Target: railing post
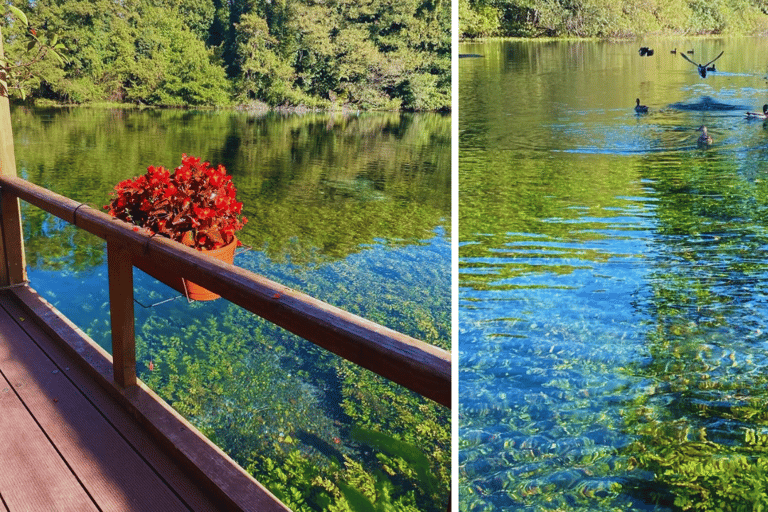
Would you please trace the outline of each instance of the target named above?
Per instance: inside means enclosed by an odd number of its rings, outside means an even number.
[[[2,217],[2,237],[0,241],[0,286],[6,286],[21,283],[26,280],[26,270],[19,204],[18,197],[2,193],[0,197],[1,206],[0,213]],[[16,176],[16,169],[9,101],[6,91],[0,90],[0,174],[7,176]],[[2,33],[0,30],[0,57],[4,57],[3,50]],[[0,70],[0,79],[6,80],[5,73]]]
[[[15,160],[11,124],[9,100],[7,94],[7,90],[3,90],[2,86],[0,86],[0,172],[4,175],[9,175],[16,176]],[[4,57],[2,32],[0,30],[0,58]],[[0,78],[5,82],[7,78],[4,71],[0,68]]]
[[[123,387],[136,385],[136,362],[134,320],[133,289],[133,269],[131,253],[126,246],[108,237],[107,242],[107,250],[111,328],[113,363],[113,374],[116,383]]]

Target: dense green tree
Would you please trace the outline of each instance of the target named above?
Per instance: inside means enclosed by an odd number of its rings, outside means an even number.
[[[135,71],[129,76],[134,84],[144,88],[143,93],[133,94],[131,89],[127,93],[127,99],[151,104],[168,105],[223,105],[229,102],[229,85],[223,67],[216,62],[213,51],[205,47],[203,42],[184,26],[181,19],[167,16],[166,10],[146,6],[144,19],[151,22],[143,25],[144,29],[136,44],[142,44],[142,52],[136,62]]]
[[[112,101],[171,106],[210,105],[257,101],[273,105],[378,109],[441,110],[450,107],[450,3],[442,0],[334,0],[327,2],[309,0],[163,0],[154,3],[148,0],[40,0],[19,4],[38,24],[55,30],[69,49],[73,59],[63,68],[46,62],[37,63],[36,76],[40,77],[26,86],[33,97],[73,103]],[[9,55],[24,53],[24,39],[10,17],[0,20]]]
[[[281,58],[279,54],[279,42],[271,35],[266,20],[255,13],[250,13],[243,16],[237,26],[238,41],[237,54],[238,58],[237,62],[240,72],[238,83],[239,97],[244,101],[259,99],[271,104],[291,103],[295,104],[307,99],[294,86],[295,74],[294,70],[286,60]]]
[[[748,34],[768,31],[768,20],[765,0],[733,0],[712,2],[703,0],[649,0],[639,3],[629,3],[612,0],[459,0],[461,36],[470,38],[490,36],[625,37],[654,33],[718,34],[723,33]]]
[[[48,64],[37,71],[39,78],[30,84],[33,95],[67,102],[118,101],[160,105],[195,105],[227,103],[229,86],[222,68],[214,62],[213,54],[185,23],[181,16],[170,15],[169,9],[134,0],[122,2],[73,0],[58,2],[54,0],[40,0],[35,3],[30,15],[38,23],[57,32],[68,48],[69,62],[64,68]],[[18,54],[24,51],[22,39],[10,37],[8,54]]]
[[[206,40],[215,18],[216,7],[213,0],[162,0],[161,2],[157,2],[153,5],[160,7],[164,7],[178,15],[182,22],[201,40]]]

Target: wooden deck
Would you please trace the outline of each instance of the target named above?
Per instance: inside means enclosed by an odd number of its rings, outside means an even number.
[[[109,371],[101,378],[104,356],[28,287],[0,291],[0,511],[129,511],[286,510],[260,486],[181,418],[162,403],[150,403],[157,398],[142,385],[133,387],[127,404],[120,390],[109,392]],[[185,445],[186,454],[169,453],[168,445],[177,451]],[[154,416],[152,428],[147,427],[148,416]],[[35,321],[35,316],[48,317],[44,322]],[[178,438],[168,440],[169,434]]]

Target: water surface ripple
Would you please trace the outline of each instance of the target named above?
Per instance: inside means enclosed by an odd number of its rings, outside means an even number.
[[[483,53],[484,59],[462,60],[460,90],[460,373],[460,510],[684,510],[697,502],[702,510],[755,505],[761,500],[745,490],[728,494],[740,485],[755,487],[768,456],[759,435],[767,433],[768,325],[766,179],[768,136],[764,123],[745,120],[742,108],[762,104],[758,74],[765,51],[744,39],[742,57],[723,62],[724,73],[703,81],[662,51],[655,61],[638,62],[631,44],[498,42],[464,47],[462,53]],[[707,124],[716,141],[712,147],[698,147],[696,127]],[[654,107],[647,116],[637,116],[632,108],[636,95]],[[720,51],[721,39],[696,42],[701,52]],[[686,47],[688,41],[658,40],[655,46]],[[581,56],[579,74],[568,71],[574,54]],[[564,71],[554,77],[542,62]]]

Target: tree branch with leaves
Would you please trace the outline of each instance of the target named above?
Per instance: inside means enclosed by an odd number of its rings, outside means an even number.
[[[24,36],[27,40],[26,50],[21,58],[14,61],[6,58],[2,51],[2,35],[0,31],[0,96],[8,97],[11,89],[16,89],[24,100],[27,97],[22,84],[35,76],[34,66],[45,59],[49,55],[54,57],[63,67],[67,63],[63,53],[67,48],[59,39],[58,34],[46,34],[30,25],[28,18],[20,9],[12,5],[7,4],[8,12],[6,16],[12,16],[15,22],[21,24]]]

